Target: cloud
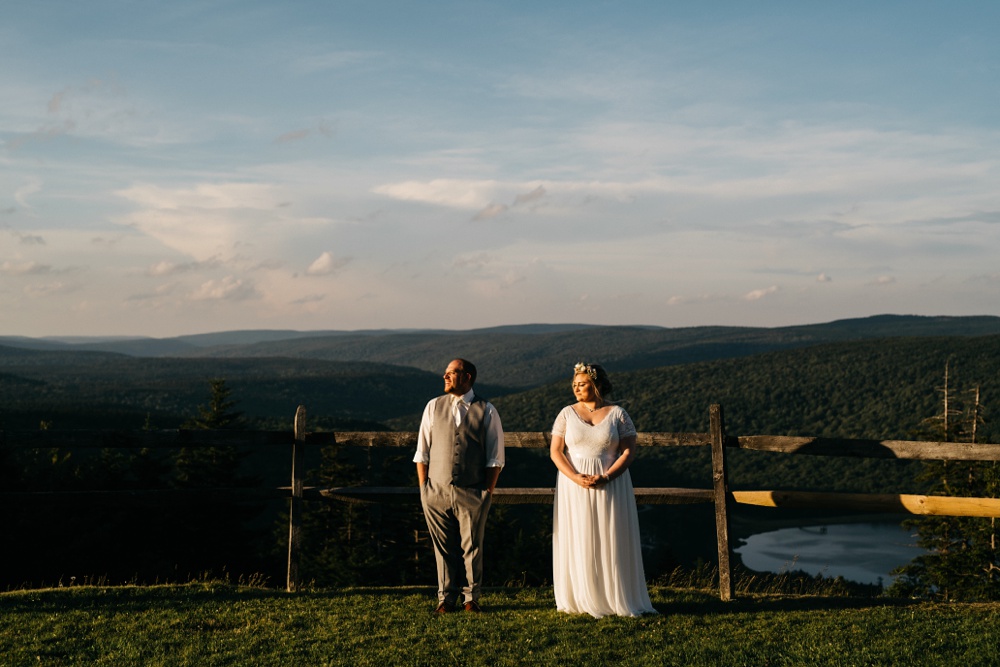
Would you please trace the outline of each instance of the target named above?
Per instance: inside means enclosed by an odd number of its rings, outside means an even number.
[[[46,241],[42,236],[33,234],[27,234],[14,230],[9,230],[10,234],[17,238],[19,243],[23,245],[45,245]]]
[[[506,272],[502,275],[498,286],[502,289],[508,289],[519,283],[523,282],[527,280],[527,276],[512,270]]]
[[[979,211],[966,215],[947,217],[938,217],[907,221],[910,224],[932,226],[946,226],[971,222],[975,223],[992,224],[996,224],[1000,223],[1000,211],[992,210],[994,211]]]
[[[876,287],[892,285],[896,282],[896,278],[888,275],[881,275],[869,284]]]
[[[335,133],[328,123],[324,122],[317,127],[300,129],[284,133],[275,139],[274,143],[279,144],[292,143],[304,140],[312,136],[319,136],[327,138],[332,138]]]
[[[166,260],[161,261],[149,266],[146,272],[150,277],[157,277],[168,276],[191,271],[216,268],[222,264],[215,258],[200,262],[192,262],[176,263]]]
[[[508,210],[508,206],[501,204],[491,204],[477,213],[473,218],[473,220],[483,220],[492,218],[500,215]]]
[[[68,86],[52,94],[45,106],[45,120],[33,131],[25,132],[7,141],[7,146],[13,150],[32,144],[49,141],[67,135],[132,146],[162,145],[170,140],[161,116],[137,108],[134,102],[129,100],[124,87],[112,79],[91,79],[80,84]]]
[[[68,120],[58,125],[48,125],[31,132],[20,135],[6,141],[5,144],[7,148],[13,151],[34,143],[38,143],[51,140],[69,133],[77,126],[73,121]]]
[[[190,209],[201,209],[210,210],[275,208],[283,199],[277,196],[274,187],[269,184],[229,182],[227,183],[201,183],[191,187],[170,189],[147,184],[135,185],[125,189],[116,191],[117,195],[142,206],[163,211]]]
[[[760,300],[779,291],[779,286],[771,286],[766,288],[754,290],[746,294],[743,298],[748,301],[755,301]]]
[[[667,301],[667,306],[677,306],[698,303],[708,303],[724,301],[731,301],[732,297],[727,297],[717,294],[703,294],[692,297],[677,295],[670,297]]]
[[[515,197],[513,206],[519,206],[537,201],[541,199],[545,196],[547,191],[543,185],[539,185],[537,188],[525,194],[520,194]]]
[[[33,261],[18,263],[13,263],[9,261],[5,261],[0,266],[0,274],[13,276],[18,275],[28,275],[50,273],[52,266],[41,264]]]
[[[967,279],[969,283],[970,282],[975,283],[977,282],[982,283],[1000,283],[1000,273],[995,273],[991,274],[981,274],[973,276]]]
[[[492,180],[482,181],[474,181],[450,179],[436,179],[428,182],[407,181],[379,186],[371,190],[376,194],[384,195],[399,200],[436,204],[452,208],[478,210],[490,205],[498,188],[498,183]]]
[[[315,276],[329,275],[348,264],[352,258],[336,258],[330,251],[325,251],[306,269],[306,275]]]
[[[496,261],[496,258],[485,252],[470,256],[456,258],[451,265],[458,269],[470,269],[474,271],[480,271]]]
[[[278,237],[288,234],[293,223],[276,205],[289,199],[273,185],[256,183],[204,183],[186,188],[166,188],[145,184],[135,185],[114,193],[137,205],[138,209],[115,221],[148,235],[168,247],[193,257],[200,262],[233,257],[237,247],[249,241],[265,246],[278,243]],[[278,223],[283,223],[284,229],[278,230]]]
[[[492,203],[481,210],[473,217],[473,220],[482,220],[494,218],[506,212],[512,207],[517,207],[536,202],[543,198],[547,192],[544,186],[540,185],[528,193],[516,195],[510,206],[500,203]]]
[[[47,105],[49,113],[58,113],[62,107],[63,101],[68,91],[64,90],[54,94]]]
[[[41,298],[56,295],[60,295],[78,291],[81,287],[77,284],[69,284],[61,282],[56,282],[40,285],[30,285],[25,288],[25,293],[34,298]]]
[[[313,294],[311,295],[307,295],[295,300],[289,302],[293,305],[304,305],[321,301],[327,298],[325,294]]]
[[[247,281],[227,276],[221,280],[210,280],[205,282],[190,295],[194,300],[219,301],[239,301],[253,299],[260,296],[255,287]]]
[[[15,201],[24,209],[30,209],[32,208],[28,201],[28,196],[41,191],[42,187],[41,182],[37,179],[32,179],[20,187],[15,191],[14,196]]]
[[[153,292],[149,293],[138,293],[127,296],[125,300],[132,302],[150,302],[158,300],[176,291],[177,283],[167,283],[169,284],[160,285],[155,288]]]

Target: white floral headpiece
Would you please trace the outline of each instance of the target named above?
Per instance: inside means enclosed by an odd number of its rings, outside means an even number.
[[[597,371],[589,364],[580,362],[575,365],[574,369],[574,373],[577,374],[586,373],[590,378],[590,379],[596,383],[597,379]]]

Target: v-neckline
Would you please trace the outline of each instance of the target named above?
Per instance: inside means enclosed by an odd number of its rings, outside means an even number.
[[[591,427],[595,427],[603,423],[610,417],[611,411],[610,408],[608,412],[600,421],[595,423],[587,422],[579,413],[573,406],[569,406],[572,411],[579,421],[584,424]]]

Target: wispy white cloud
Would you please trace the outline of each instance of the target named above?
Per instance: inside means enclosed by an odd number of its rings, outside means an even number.
[[[166,246],[203,262],[213,259],[229,260],[239,256],[242,248],[252,244],[269,250],[285,244],[280,239],[296,228],[310,228],[326,222],[312,217],[298,218],[287,214],[282,203],[288,200],[288,194],[276,185],[257,183],[204,183],[186,188],[166,188],[147,184],[137,185],[118,191],[117,195],[135,205],[137,209],[115,220],[150,236]]]
[[[195,300],[220,301],[240,301],[259,298],[260,295],[255,286],[245,280],[231,276],[227,276],[220,280],[210,280],[203,283],[192,293],[191,298]]]
[[[10,233],[16,238],[20,244],[29,246],[38,245],[45,245],[46,243],[45,239],[41,235],[33,234],[27,234],[14,230],[10,230]]]
[[[494,203],[489,205],[477,213],[473,218],[473,220],[484,220],[496,217],[506,212],[509,207],[504,204],[498,204]]]
[[[27,183],[21,186],[15,191],[14,196],[15,201],[24,209],[31,209],[31,205],[28,201],[29,196],[42,191],[42,184],[39,178],[30,178]]]
[[[675,295],[668,298],[666,302],[668,306],[676,306],[696,304],[708,304],[716,302],[731,301],[732,297],[720,294],[701,294],[693,296]]]
[[[780,290],[778,286],[769,286],[771,287],[753,290],[744,295],[744,299],[748,301],[757,301],[776,293]]]
[[[542,199],[546,194],[546,188],[542,185],[540,185],[533,190],[524,194],[519,194],[515,197],[514,206],[520,206],[535,203]]]
[[[216,258],[212,258],[201,262],[184,262],[178,263],[167,260],[162,260],[150,265],[146,271],[146,274],[152,277],[157,277],[170,276],[193,271],[214,269],[219,267],[222,263]]]
[[[313,261],[307,269],[306,274],[312,276],[323,276],[332,274],[349,263],[352,258],[338,258],[328,251],[324,251],[317,259]]]
[[[60,281],[42,284],[34,284],[26,286],[24,290],[27,295],[33,298],[46,298],[68,294],[81,291],[82,287],[79,283],[68,283]]]
[[[881,287],[888,286],[892,285],[896,283],[896,279],[894,276],[886,275],[880,275],[873,281],[868,284],[876,287]]]
[[[410,181],[381,185],[372,189],[374,193],[387,196],[399,200],[426,203],[461,209],[482,209],[490,205],[499,185],[496,181],[472,181],[456,179],[435,179],[427,182]]]
[[[317,303],[322,301],[327,298],[325,294],[309,294],[290,302],[293,305],[304,305]]]
[[[51,265],[41,264],[34,261],[16,262],[4,261],[0,266],[0,274],[12,276],[22,275],[41,274],[48,273],[52,271]]]

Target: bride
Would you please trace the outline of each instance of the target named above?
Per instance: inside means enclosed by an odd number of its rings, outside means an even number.
[[[644,577],[636,506],[629,470],[636,444],[636,430],[628,414],[619,406],[607,401],[613,386],[600,365],[579,363],[575,366],[572,387],[577,402],[562,409],[553,424],[550,455],[559,472],[554,503],[553,536],[553,581],[557,610],[569,613],[586,613],[596,617],[608,615],[633,616],[656,612],[650,601]]]

